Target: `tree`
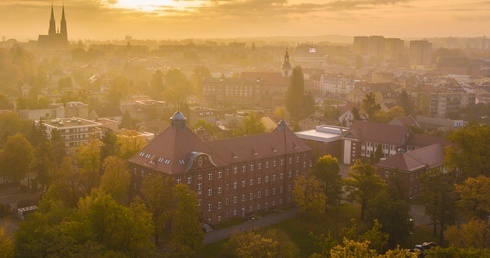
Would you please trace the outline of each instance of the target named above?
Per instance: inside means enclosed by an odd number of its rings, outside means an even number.
[[[142,137],[140,137],[136,131],[129,130],[122,133],[118,136],[117,143],[118,148],[119,146],[119,151],[118,155],[121,159],[126,160],[128,159],[140,151],[145,145],[145,143]]]
[[[488,240],[490,237],[490,227],[488,226],[488,222],[484,220],[477,219],[475,220],[471,220],[466,223],[459,225],[449,226],[445,232],[446,238],[450,244],[450,246],[453,246],[461,248],[474,248],[483,249],[485,248],[490,249],[490,243]]]
[[[187,186],[183,184],[179,184],[175,186],[174,193],[176,205],[175,208],[174,218],[172,222],[172,243],[183,247],[183,250],[187,250],[193,257],[198,256],[200,251],[203,247],[204,233],[201,228],[200,217],[200,211],[198,205],[198,199],[196,193],[189,190]]]
[[[437,226],[439,226],[439,241],[440,245],[444,245],[444,231],[446,226],[453,223],[455,219],[454,180],[455,182],[454,173],[446,173],[438,168],[430,170],[423,175],[421,179],[422,185],[421,197],[424,202],[426,214],[430,216],[434,224],[433,231],[435,237],[437,234]]]
[[[371,164],[375,164],[379,162],[382,157],[383,159],[383,155],[381,143],[376,145],[376,149],[373,153],[372,151],[371,154],[370,160]]]
[[[216,126],[207,121],[203,119],[199,119],[194,126],[194,130],[196,130],[196,131],[201,127],[208,133],[213,137],[216,131]]]
[[[112,106],[119,106],[121,102],[121,100],[127,96],[130,92],[131,91],[129,79],[123,76],[118,76],[110,82],[109,87],[106,94],[106,99],[108,103]]]
[[[404,90],[400,93],[400,94],[398,98],[398,103],[400,107],[402,107],[405,112],[406,115],[414,115],[415,113],[414,102],[410,95]]]
[[[33,148],[26,138],[20,134],[16,134],[8,138],[3,149],[0,153],[1,160],[0,161],[1,174],[6,178],[14,182],[19,182],[27,176],[33,156]]]
[[[381,106],[376,102],[375,96],[373,92],[369,92],[362,101],[361,106],[366,112],[370,120],[376,112],[377,111],[381,110]]]
[[[12,240],[8,235],[4,227],[2,226],[0,226],[0,258],[13,258],[15,253],[14,252],[14,244]]]
[[[117,142],[118,138],[116,133],[112,131],[107,132],[109,133],[104,134],[104,135],[101,140],[102,141],[101,152],[101,160],[106,160],[104,159],[110,156],[117,155],[119,152],[119,147],[120,147]]]
[[[490,178],[482,175],[475,178],[468,178],[461,184],[456,184],[455,187],[456,192],[460,194],[460,198],[458,205],[462,208],[459,210],[467,212],[470,218],[486,219],[490,211]]]
[[[32,164],[32,170],[36,173],[37,177],[36,180],[40,186],[41,190],[41,193],[45,193],[49,185],[53,179],[53,175],[56,169],[56,165],[55,160],[56,158],[53,145],[48,141],[44,141],[38,145],[34,150],[34,158]]]
[[[223,248],[223,256],[227,257],[297,257],[299,250],[295,244],[291,241],[285,232],[278,229],[271,229],[264,232],[247,232],[233,235]]]
[[[130,174],[129,169],[125,161],[115,156],[110,156],[105,159],[103,164],[104,172],[101,178],[100,187],[104,192],[108,194],[116,201],[121,204],[125,204],[128,202],[129,188],[131,178]]]
[[[288,112],[291,116],[291,119],[295,121],[299,120],[304,117],[304,107],[303,103],[304,99],[304,77],[303,72],[301,67],[297,66],[294,67],[292,72],[291,79],[286,97],[286,107]]]
[[[325,194],[323,185],[320,180],[313,176],[307,176],[305,177],[300,177],[296,178],[293,191],[293,199],[296,203],[299,209],[300,213],[305,213],[311,215],[317,215],[325,213],[327,197]]]
[[[348,178],[345,179],[345,183],[347,190],[349,199],[357,201],[361,206],[361,220],[364,220],[369,201],[375,198],[382,190],[386,188],[385,182],[376,174],[376,167],[368,164],[363,164],[359,162],[355,162],[357,163],[350,167],[350,171],[348,174]]]
[[[486,125],[469,124],[462,129],[456,131],[451,135],[448,138],[452,145],[446,148],[446,154],[445,159],[448,169],[458,169],[462,171],[466,177],[475,177],[479,175],[490,177],[490,153],[488,150],[488,146],[490,146],[490,126]]]
[[[340,205],[341,196],[342,192],[342,182],[337,158],[335,158],[330,155],[325,155],[327,156],[320,157],[314,165],[311,173],[321,181],[323,186],[324,192],[327,198],[327,204],[334,205]]]
[[[193,71],[192,79],[193,79],[196,92],[200,94],[202,91],[202,84],[204,79],[207,78],[211,77],[211,71],[206,67],[201,65],[194,68]]]
[[[80,174],[84,177],[85,183],[85,190],[88,192],[94,187],[98,185],[100,177],[100,170],[101,166],[100,153],[100,148],[102,144],[99,140],[94,139],[87,144],[80,147],[76,153],[77,163],[80,169]]]
[[[243,126],[244,135],[252,135],[265,133],[266,129],[264,125],[261,120],[261,117],[254,113],[251,113],[251,114],[243,118],[244,128]]]
[[[366,240],[369,244],[370,248],[375,250],[379,253],[385,251],[386,246],[388,243],[389,234],[382,231],[382,224],[379,223],[377,219],[374,219],[372,228],[368,230],[359,236],[358,241],[365,242]]]
[[[345,237],[342,245],[335,246],[330,252],[331,257],[334,258],[356,257],[369,258],[377,258],[378,256],[375,250],[369,248],[369,242],[357,242],[353,240],[349,240]]]
[[[192,91],[190,82],[187,79],[184,73],[179,70],[174,68],[167,71],[168,72],[164,75],[164,79],[166,87],[164,94],[164,99],[179,104],[179,102],[186,99],[186,98]]]
[[[143,202],[147,208],[152,214],[152,218],[154,226],[154,231],[155,245],[159,244],[160,237],[164,231],[165,227],[171,220],[175,205],[173,187],[174,189],[174,183],[171,177],[153,174],[144,178],[141,190],[141,197]]]
[[[153,74],[150,81],[150,86],[151,96],[155,99],[160,99],[165,89],[165,85],[163,81],[163,77],[164,75],[162,71],[160,70],[158,70],[153,73]]]

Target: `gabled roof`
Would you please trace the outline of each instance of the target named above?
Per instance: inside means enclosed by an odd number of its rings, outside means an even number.
[[[204,155],[208,156],[211,163],[216,166],[223,166],[234,163],[244,161],[250,161],[259,158],[309,151],[311,149],[287,127],[284,121],[280,122],[277,128],[270,133],[257,135],[217,140],[205,142],[200,139],[198,135],[185,126],[185,122],[186,118],[178,111],[172,118],[172,125],[166,130],[157,136],[137,154],[130,158],[129,162],[172,175],[183,174],[187,172],[190,168],[194,159],[199,155]]]
[[[422,147],[431,145],[436,144],[438,143],[443,145],[444,146],[448,145],[447,144],[446,140],[444,138],[437,136],[421,134],[412,134],[408,140],[406,144],[411,146]]]
[[[409,126],[410,127],[420,128],[420,126],[414,118],[410,115],[406,116],[397,117],[393,118],[388,124],[395,125]]]
[[[401,146],[405,145],[411,133],[409,127],[405,126],[391,125],[387,124],[364,121],[354,121],[350,128],[349,132],[359,141],[366,141],[384,144],[387,144]]]
[[[438,167],[443,165],[444,157],[444,150],[441,144],[438,143],[404,153],[399,153],[379,162],[376,166],[393,169],[397,169],[401,171],[405,171],[409,172],[417,170],[425,167],[429,169],[431,168]]]

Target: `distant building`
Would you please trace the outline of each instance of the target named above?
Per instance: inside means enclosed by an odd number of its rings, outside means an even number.
[[[396,38],[385,38],[381,36],[354,36],[354,42],[353,51],[358,54],[374,58],[378,60],[397,60],[402,55],[404,48],[404,43],[402,39]]]
[[[393,184],[397,181],[400,186],[402,191],[406,197],[412,197],[416,196],[421,192],[422,188],[420,177],[431,169],[443,169],[444,155],[444,147],[441,143],[436,143],[431,145],[407,152],[401,151],[394,155],[383,160],[376,164],[378,173],[380,177],[386,180],[388,184]]]
[[[408,151],[413,150],[436,143],[444,143],[444,139],[438,137],[413,133],[408,126],[402,126],[363,121],[354,121],[349,130],[342,138],[342,162],[345,164],[352,164],[358,159],[369,159],[375,152],[377,148],[382,148],[382,158],[387,158],[394,155],[401,149]]]
[[[51,7],[51,16],[49,26],[48,35],[39,35],[38,40],[38,46],[42,48],[61,48],[65,47],[69,44],[67,34],[67,28],[65,16],[64,5],[62,8],[62,15],[60,27],[57,31],[56,26],[54,15],[53,4]]]
[[[185,184],[197,194],[199,206],[203,221],[211,224],[215,224],[230,218],[241,218],[259,212],[264,212],[293,203],[292,192],[295,178],[307,174],[310,168],[310,148],[289,129],[284,121],[280,122],[275,130],[270,133],[250,136],[207,141],[203,141],[199,136],[186,126],[186,119],[181,112],[176,112],[171,119],[172,125],[166,130],[158,135],[137,154],[129,159],[132,176],[131,181],[131,196],[139,194],[144,177],[150,174],[170,176],[176,184]]]
[[[437,92],[428,94],[430,97],[429,116],[440,118],[447,118],[459,114],[460,110],[468,105],[475,104],[475,93],[453,92]]]
[[[429,41],[425,40],[413,40],[415,41],[410,41],[409,56],[411,66],[412,65],[429,65],[431,64],[432,52],[432,45]]]
[[[317,159],[325,155],[330,155],[340,160],[341,158],[341,151],[342,137],[347,130],[348,132],[348,128],[336,126],[326,125],[315,126],[315,129],[296,132],[295,133],[299,138],[304,140],[307,145],[312,149],[312,158],[316,160]]]
[[[86,144],[91,140],[95,138],[100,139],[102,135],[100,128],[101,124],[99,123],[84,119],[74,117],[76,118],[59,118],[50,120],[42,121],[42,123],[45,128],[48,138],[51,138],[53,131],[56,130],[64,141],[67,154],[75,153],[76,149],[80,147],[81,145]],[[40,121],[39,121],[34,122],[39,125]]]

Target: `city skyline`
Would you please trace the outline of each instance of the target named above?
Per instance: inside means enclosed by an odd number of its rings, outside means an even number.
[[[124,38],[126,36],[142,39],[217,38],[244,37],[292,36],[342,35],[348,36],[363,35],[383,35],[387,37],[470,37],[487,36],[486,26],[490,21],[490,0],[453,0],[449,2],[438,0],[428,2],[419,0],[327,0],[323,1],[305,0],[154,0],[74,0],[65,2],[60,0],[3,0],[0,4],[0,22],[3,26],[0,30],[0,36],[22,40],[35,39],[41,34],[46,34],[50,15],[50,8],[53,3],[56,21],[59,22],[63,3],[66,11],[69,40],[88,39],[103,40]]]

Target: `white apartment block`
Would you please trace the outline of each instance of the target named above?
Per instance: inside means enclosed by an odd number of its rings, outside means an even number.
[[[42,123],[45,128],[48,137],[51,138],[54,130],[57,130],[64,141],[67,154],[74,153],[79,146],[86,144],[92,139],[96,138],[100,139],[102,137],[101,124],[96,122],[76,117],[72,118],[59,118],[46,121],[42,121]],[[36,124],[39,124],[39,121],[36,121]]]

